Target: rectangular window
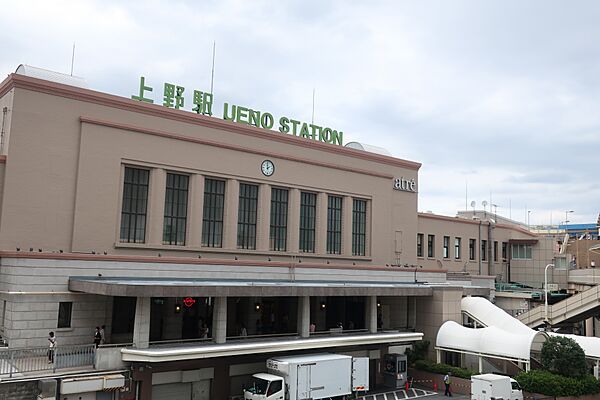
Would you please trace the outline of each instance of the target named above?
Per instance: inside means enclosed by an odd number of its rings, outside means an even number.
[[[60,302],[59,304],[58,319],[57,328],[71,328],[72,306],[72,302]]]
[[[316,216],[316,202],[317,196],[315,193],[301,192],[300,215],[299,244],[299,252],[314,253],[315,251],[315,238]]]
[[[423,244],[424,236],[422,233],[418,233],[420,234],[417,234],[417,257],[423,257]]]
[[[469,260],[475,260],[476,256],[476,239],[469,239]]]
[[[256,234],[257,214],[258,192],[258,186],[256,185],[240,183],[239,190],[238,224],[237,233],[237,247],[241,249],[256,249]]]
[[[507,242],[502,242],[502,257],[503,261],[506,261],[507,257]]]
[[[223,225],[224,202],[225,186],[225,181],[212,179],[205,179],[203,215],[202,245],[209,247],[222,247]]]
[[[433,258],[435,255],[435,235],[428,235],[428,244],[427,255],[429,258]]]
[[[455,237],[454,252],[454,258],[458,260],[459,259],[461,259],[461,238],[459,237]]]
[[[270,240],[270,249],[274,251],[286,251],[287,237],[287,226],[288,204],[288,190],[276,188],[272,188],[271,199]]]
[[[499,242],[495,241],[493,243],[493,259],[496,263],[498,260],[498,243]]]
[[[189,176],[179,174],[167,173],[167,177],[165,197],[164,219],[163,230],[163,244],[176,245],[185,245],[187,214]]]
[[[341,254],[342,221],[342,197],[336,196],[328,196],[327,228],[327,242],[326,246],[328,254]]]
[[[366,218],[367,200],[353,199],[353,207],[352,230],[352,255],[364,256],[366,253]]]
[[[149,171],[144,169],[125,167],[121,220],[120,235],[120,241],[126,243],[145,243],[145,234],[148,196],[149,176]]]
[[[512,259],[523,259],[528,260],[532,259],[532,246],[527,244],[513,244],[512,246],[511,244],[512,252],[511,250],[512,255]]]
[[[486,261],[487,257],[487,240],[482,240],[481,243],[481,259],[482,261]]]
[[[444,236],[443,239],[443,258],[449,258],[449,247],[450,237],[448,236]]]

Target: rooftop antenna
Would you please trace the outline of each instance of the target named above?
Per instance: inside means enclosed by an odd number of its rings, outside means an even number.
[[[211,82],[210,91],[211,95],[213,95],[214,79],[215,58],[216,46],[216,41],[213,41],[212,63],[211,78]]]
[[[314,124],[315,105],[315,88],[313,88],[312,105],[312,113],[311,124]]]
[[[71,65],[70,75],[73,76],[74,61],[75,51],[75,42],[73,42],[72,52],[72,56]]]

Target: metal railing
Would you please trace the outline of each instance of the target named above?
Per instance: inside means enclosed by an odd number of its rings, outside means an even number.
[[[58,369],[77,368],[86,367],[95,368],[95,344],[87,345],[59,346],[52,350],[46,347],[17,348],[19,349],[4,348],[0,349],[0,376],[4,376],[8,375],[10,377],[24,375],[31,372],[54,372]]]

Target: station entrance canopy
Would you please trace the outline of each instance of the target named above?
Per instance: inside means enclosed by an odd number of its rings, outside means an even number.
[[[433,292],[432,286],[422,283],[390,282],[381,282],[371,281],[367,282],[282,280],[266,280],[206,279],[184,278],[179,279],[165,278],[98,277],[73,277],[69,277],[69,290],[93,294],[111,296],[148,297],[227,297],[235,296],[242,297],[250,296],[259,297],[294,296],[431,296]]]

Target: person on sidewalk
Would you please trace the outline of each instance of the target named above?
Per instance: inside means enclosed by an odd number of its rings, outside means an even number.
[[[445,387],[445,391],[444,396],[448,396],[452,397],[451,390],[450,391],[451,378],[451,374],[449,371],[444,377],[443,379]]]

